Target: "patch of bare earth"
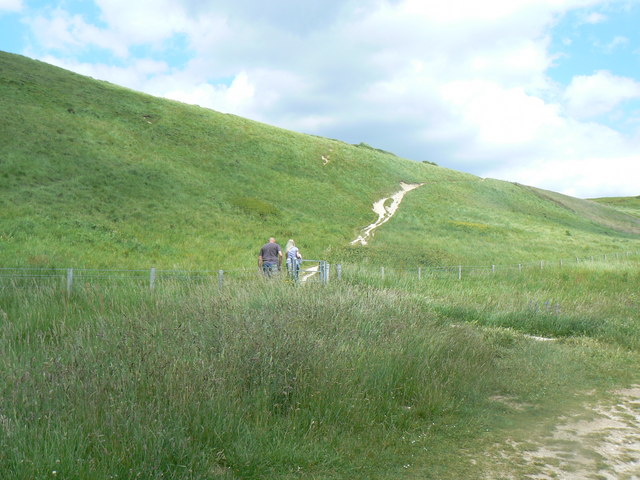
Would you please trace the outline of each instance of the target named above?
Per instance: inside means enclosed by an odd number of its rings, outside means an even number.
[[[616,404],[597,404],[584,413],[569,417],[560,418],[557,426],[545,438],[533,438],[525,442],[510,440],[498,446],[498,453],[493,456],[494,460],[491,474],[485,476],[486,479],[530,479],[542,480],[551,479],[574,480],[640,480],[640,385],[629,389],[616,392]],[[522,473],[514,474],[515,470]]]

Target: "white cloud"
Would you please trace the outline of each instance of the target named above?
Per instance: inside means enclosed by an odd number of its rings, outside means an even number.
[[[183,2],[171,0],[95,0],[101,11],[102,19],[107,25],[109,29],[121,36],[130,45],[137,45],[147,43],[156,45],[176,33],[188,32],[193,23],[188,17]]]
[[[18,12],[22,10],[24,6],[22,0],[0,0],[0,15],[4,12]]]
[[[145,92],[247,117],[283,127],[357,143],[362,141],[416,160],[428,159],[452,168],[532,184],[589,197],[600,179],[617,180],[622,190],[631,184],[640,194],[640,175],[597,174],[598,165],[615,165],[621,172],[639,150],[639,143],[593,121],[597,115],[613,112],[626,100],[638,97],[638,81],[604,72],[574,78],[566,90],[549,79],[548,71],[556,58],[550,52],[552,27],[565,12],[607,4],[609,0],[488,0],[484,2],[424,0],[283,0],[274,4],[260,0],[204,2],[192,0],[95,0],[100,10],[99,23],[58,9],[38,17],[39,41],[48,48],[67,48],[70,57],[52,63]],[[89,44],[112,51],[126,67],[75,62],[73,52]],[[135,46],[143,46],[148,55],[157,59],[173,41],[189,47],[181,64],[132,57]],[[591,24],[610,20],[592,12],[583,19]],[[610,42],[611,49],[625,44],[624,36]]]
[[[589,119],[610,112],[623,102],[630,99],[640,98],[640,83],[630,78],[616,76],[607,71],[598,71],[592,76],[575,76],[565,91],[565,98],[569,114],[578,119]]]
[[[604,51],[610,54],[619,47],[622,46],[628,45],[630,42],[629,38],[622,36],[615,36],[610,42],[602,47]]]
[[[231,113],[240,114],[250,106],[255,96],[255,86],[251,84],[246,72],[241,72],[234,79],[230,85],[212,85],[209,83],[200,83],[187,90],[180,89],[167,91],[164,96],[176,100],[186,103],[198,105],[216,110],[225,113]]]
[[[587,15],[586,15],[584,19],[584,23],[591,24],[597,24],[602,23],[607,20],[606,16],[600,13],[596,12],[593,12]]]
[[[55,9],[47,15],[38,15],[28,21],[36,38],[45,49],[58,49],[72,52],[81,51],[91,45],[109,50],[119,57],[126,57],[128,53],[128,45],[116,32],[99,28],[87,22],[84,17],[78,14],[73,15],[63,9]]]
[[[62,60],[54,56],[46,55],[39,58],[41,61],[94,78],[106,81],[140,91],[148,91],[148,86],[152,80],[150,79],[169,73],[169,66],[164,62],[155,61],[146,59],[140,59],[130,64],[126,67],[119,67],[103,64],[81,62]]]
[[[640,158],[637,153],[638,147],[637,140],[630,139],[607,127],[593,123],[584,123],[571,120],[566,120],[544,136],[544,142],[536,146],[528,163],[521,162],[510,165],[505,163],[492,170],[486,171],[483,176],[518,182],[541,187],[574,196],[591,198],[603,196],[634,196],[640,194]]]
[[[47,48],[75,51],[94,46],[110,51],[117,57],[124,58],[129,57],[131,47],[141,45],[150,46],[160,52],[164,46],[164,42],[169,40],[176,34],[188,34],[196,37],[204,35],[210,36],[216,23],[191,18],[179,2],[163,0],[132,2],[128,0],[95,0],[101,12],[99,25],[90,23],[84,15],[71,13],[60,7],[51,9],[28,20],[34,34],[41,45]]]
[[[639,191],[637,178],[640,178],[640,162],[636,153],[625,155],[595,156],[585,156],[578,158],[552,158],[535,162],[525,167],[509,168],[492,172],[487,172],[487,177],[498,178],[535,186],[581,198],[592,198],[612,196],[637,196]]]
[[[561,121],[554,106],[548,105],[538,97],[529,95],[523,90],[519,88],[504,89],[500,85],[486,82],[469,82],[463,81],[449,83],[442,88],[442,96],[449,104],[459,107],[458,121],[471,125],[477,136],[476,141],[481,145],[503,147],[534,142],[550,129],[556,127]]]

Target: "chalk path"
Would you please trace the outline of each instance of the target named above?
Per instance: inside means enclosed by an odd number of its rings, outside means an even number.
[[[402,182],[400,183],[401,189],[390,197],[383,198],[373,203],[373,210],[378,216],[377,220],[363,229],[361,235],[351,242],[349,243],[352,245],[358,244],[366,245],[369,238],[373,233],[374,230],[391,219],[396,212],[406,193],[424,185],[424,183],[414,184],[409,184]],[[391,203],[388,207],[386,204],[391,199]]]
[[[636,385],[631,388],[616,392],[616,400],[611,404],[599,404],[591,407],[590,411],[581,415],[561,419],[555,429],[545,438],[532,438],[525,442],[507,441],[493,456],[496,464],[490,473],[484,477],[488,480],[497,478],[513,480],[521,478],[540,480],[560,479],[565,480],[640,480],[640,385]],[[527,469],[527,477],[517,476],[509,472],[511,463]]]

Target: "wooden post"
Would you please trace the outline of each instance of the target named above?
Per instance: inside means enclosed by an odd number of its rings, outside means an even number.
[[[540,267],[541,271],[543,269],[544,261],[540,261]]]
[[[421,267],[418,267],[418,280],[421,280],[421,278],[422,274],[421,276],[422,271]]]
[[[337,264],[336,267],[336,272],[338,281],[339,280],[341,280],[342,274],[342,266],[341,264]]]
[[[152,267],[150,271],[150,288],[152,291],[155,287],[156,273],[156,268],[154,267]]]
[[[460,264],[458,267],[458,280],[461,280],[462,276],[462,267]]]
[[[383,267],[381,267],[381,276],[382,280],[384,280],[385,274],[385,268]]]
[[[522,270],[522,264],[518,264],[519,272],[523,271]]]
[[[492,274],[495,274],[495,265],[492,265]]]
[[[218,283],[219,289],[221,289],[223,288],[224,280],[224,272],[223,270],[219,270],[218,273]]]
[[[72,290],[73,278],[73,269],[68,267],[67,272],[67,277],[66,279],[67,281],[66,285],[67,289],[67,295],[70,295]]]

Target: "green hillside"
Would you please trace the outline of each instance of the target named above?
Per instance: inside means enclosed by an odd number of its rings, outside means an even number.
[[[595,202],[602,204],[607,205],[616,209],[626,214],[635,216],[640,218],[640,195],[635,197],[609,197],[594,199]]]
[[[253,268],[259,246],[272,234],[283,243],[290,237],[295,238],[306,258],[324,258],[334,261],[436,265],[483,262],[514,262],[636,248],[639,242],[640,219],[609,206],[575,199],[506,182],[486,180],[426,163],[416,163],[364,145],[354,146],[339,141],[292,132],[245,119],[142,94],[12,54],[0,54],[0,264],[8,266],[142,267],[179,268]],[[407,194],[396,216],[378,229],[367,247],[349,245],[363,227],[376,220],[371,203],[398,190],[401,181],[426,185]]]

